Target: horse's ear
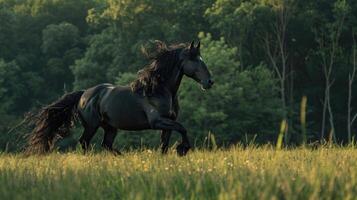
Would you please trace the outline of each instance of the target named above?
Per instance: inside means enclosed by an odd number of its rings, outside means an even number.
[[[193,40],[190,45],[189,48],[191,50],[193,50],[194,46],[194,40]]]
[[[198,53],[200,56],[200,41],[199,41],[196,47]]]

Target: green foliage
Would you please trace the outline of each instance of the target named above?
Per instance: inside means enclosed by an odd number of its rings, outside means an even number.
[[[15,15],[11,12],[6,9],[0,7],[0,25],[1,23],[0,30],[0,58],[7,59],[11,57],[15,50],[13,44],[14,46],[15,34],[14,30],[15,22]]]
[[[31,99],[34,94],[38,94],[40,92],[38,89],[43,82],[43,79],[42,79],[31,72],[24,72],[18,64],[14,61],[8,63],[0,59],[0,98],[2,103],[1,106],[1,111],[5,113],[11,114],[15,116],[23,113],[26,108],[31,104]]]
[[[117,78],[115,83],[118,85],[129,85],[132,81],[136,79],[137,75],[133,73],[129,72],[123,72],[125,73],[120,73]]]
[[[124,64],[127,62],[124,55],[127,53],[121,48],[120,44],[121,38],[117,38],[117,33],[113,28],[108,28],[90,38],[89,45],[83,58],[79,59],[75,63],[71,68],[75,77],[75,81],[74,84],[76,89],[82,89],[90,87],[100,83],[107,82],[113,82],[120,71],[125,71],[129,68]]]
[[[237,53],[237,48],[230,48],[225,43],[224,38],[217,40],[213,40],[210,34],[200,33],[199,37],[202,43],[202,57],[213,75],[216,83],[212,89],[205,91],[199,90],[199,84],[187,78],[183,82],[182,88],[180,90],[180,107],[183,108],[180,118],[192,133],[191,135],[201,142],[210,130],[216,135],[218,143],[231,143],[238,142],[247,135],[252,139],[256,133],[259,139],[263,140],[274,137],[275,131],[265,128],[271,124],[277,124],[281,116],[281,112],[276,84],[276,82],[271,72],[263,65],[242,70],[240,64],[235,57]],[[260,120],[259,124],[255,123]]]
[[[42,32],[43,32],[43,37],[42,50],[45,55],[53,56],[56,57],[61,56],[69,49],[76,47],[76,45],[78,45],[80,39],[79,32],[78,28],[73,25],[69,23],[64,22],[57,25],[52,24],[47,26]]]
[[[266,55],[264,51],[263,42],[264,42],[262,36],[271,35],[273,30],[273,23],[275,20],[275,12],[271,5],[266,1],[252,1],[218,0],[210,7],[206,11],[206,15],[210,21],[212,27],[219,31],[220,35],[224,36],[229,43],[238,48],[238,54],[241,65],[246,67],[250,65],[257,65],[264,60]]]
[[[75,60],[81,56],[81,50],[79,47],[81,37],[80,39],[79,29],[75,26],[66,22],[64,22],[57,25],[52,24],[47,26],[42,32],[42,44],[41,46],[43,54],[48,58],[46,66],[47,80],[57,91],[62,89],[66,90],[71,88],[73,80],[73,76],[70,70],[69,66],[73,64]],[[57,79],[56,77],[61,77],[61,79]]]
[[[8,133],[8,131],[16,125],[21,119],[28,107],[32,106],[34,95],[40,93],[39,89],[44,80],[30,72],[24,72],[18,64],[14,61],[10,62],[6,62],[0,59],[0,99],[1,103],[0,108],[0,130],[3,134],[0,135],[0,148],[10,150],[17,150],[22,143],[23,133],[19,134],[15,133]]]
[[[126,84],[136,77],[136,72],[148,63],[140,51],[140,47],[148,41],[158,39],[170,43],[189,42],[194,39],[200,39],[202,43],[202,55],[212,73],[216,83],[211,90],[203,92],[195,82],[185,78],[180,92],[181,108],[180,119],[189,130],[189,134],[198,145],[203,142],[210,131],[214,134],[218,144],[226,144],[253,140],[261,142],[276,142],[278,131],[282,113],[288,113],[289,136],[291,143],[296,144],[302,141],[299,118],[301,97],[306,96],[308,100],[306,107],[307,120],[305,125],[307,142],[318,140],[321,127],[325,81],[323,77],[323,62],[333,59],[333,69],[331,73],[331,106],[334,113],[335,128],[338,141],[346,141],[347,84],[348,76],[352,69],[352,35],[357,26],[357,4],[351,1],[339,0],[298,1],[264,0],[245,1],[241,0],[188,0],[184,1],[172,0],[125,0],[121,1],[107,0],[103,1],[93,0],[0,0],[0,100],[0,131],[6,132],[15,124],[21,120],[24,113],[49,103],[68,91],[87,88],[103,82]],[[159,137],[153,133],[132,136],[128,133],[118,139],[121,144],[134,144],[138,146],[147,141],[146,145],[156,145]],[[286,111],[282,110],[279,94],[281,90],[278,80],[284,61],[287,64],[285,86]],[[2,148],[14,137],[5,133],[0,140]],[[352,107],[357,107],[356,94],[352,92]],[[281,48],[286,54],[286,60],[281,58]],[[282,22],[287,23],[283,30]],[[353,92],[357,89],[354,83]]]

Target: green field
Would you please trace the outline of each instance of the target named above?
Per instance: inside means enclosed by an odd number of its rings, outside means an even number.
[[[115,157],[106,153],[83,155],[79,153],[53,154],[45,156],[33,156],[27,157],[20,154],[1,154],[0,159],[0,199],[143,199],[319,199],[355,199],[357,195],[357,150],[350,148],[338,148],[313,150],[303,149],[277,151],[270,148],[251,148],[245,149],[237,147],[230,150],[210,152],[195,151],[182,158],[176,156],[173,152],[166,156],[162,156],[159,152],[147,150],[139,152],[128,152],[121,156]]]

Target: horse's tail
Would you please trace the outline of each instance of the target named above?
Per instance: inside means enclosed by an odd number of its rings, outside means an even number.
[[[39,110],[39,112],[35,114],[30,114],[27,118],[29,124],[36,127],[32,131],[28,136],[28,145],[25,150],[28,153],[40,154],[48,152],[53,148],[55,141],[59,138],[65,137],[70,134],[70,130],[73,126],[74,122],[78,115],[77,107],[76,107],[84,91],[77,91],[67,94],[66,94],[59,99],[51,104],[46,106]]]

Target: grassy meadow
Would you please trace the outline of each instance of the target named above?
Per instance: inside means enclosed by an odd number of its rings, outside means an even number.
[[[236,147],[229,150],[219,150],[212,152],[198,150],[190,152],[187,157],[177,157],[173,151],[164,157],[157,151],[146,150],[134,152],[128,152],[116,157],[104,152],[85,155],[77,152],[71,153],[55,153],[43,156],[25,156],[21,154],[0,154],[0,199],[319,199],[357,199],[357,150],[353,148],[323,148],[315,150],[308,149],[282,150],[275,150],[269,147],[247,148]]]

